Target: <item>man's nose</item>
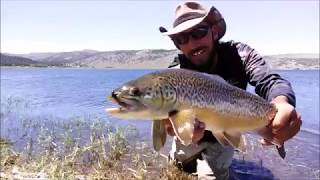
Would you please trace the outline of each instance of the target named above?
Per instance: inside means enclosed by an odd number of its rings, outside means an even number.
[[[187,43],[185,45],[187,48],[192,49],[199,45],[197,41],[198,40],[196,40],[191,37],[189,37],[189,39]]]
[[[190,47],[200,46],[198,45],[202,42],[199,42],[204,38],[206,37],[200,38],[194,38],[191,36],[189,36],[189,40],[187,44],[189,44]]]

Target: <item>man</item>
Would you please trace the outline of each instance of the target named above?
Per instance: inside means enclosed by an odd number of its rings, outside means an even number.
[[[264,129],[264,132],[273,132],[273,138],[283,144],[283,143],[297,134],[300,129],[301,123],[301,118],[295,110],[295,96],[290,83],[271,71],[263,58],[253,49],[247,45],[242,43],[232,41],[224,42],[219,41],[226,32],[226,24],[223,17],[218,10],[213,7],[207,10],[200,4],[196,2],[185,2],[178,5],[175,12],[176,16],[173,24],[173,28],[168,30],[164,27],[160,27],[160,32],[170,37],[176,46],[181,52],[170,66],[170,68],[184,68],[211,74],[215,74],[219,75],[231,84],[240,88],[246,89],[248,82],[255,87],[255,91],[258,95],[275,104],[278,110],[277,114],[269,126]],[[192,173],[196,172],[199,179],[203,178],[208,179],[226,179],[230,176],[228,170],[232,160],[234,150],[230,147],[224,147],[219,144],[214,137],[211,132],[205,130],[205,125],[200,119],[195,122],[195,128],[193,136],[193,144],[187,147],[182,144],[175,137],[169,158],[175,160],[181,167],[184,171]],[[169,135],[175,135],[169,120],[166,120],[166,128]],[[261,143],[265,145],[273,144],[262,138]]]

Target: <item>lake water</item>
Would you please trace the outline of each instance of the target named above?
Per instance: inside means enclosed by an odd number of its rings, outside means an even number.
[[[106,114],[104,108],[113,106],[106,98],[114,88],[127,81],[154,70],[125,70],[103,69],[74,69],[52,68],[1,68],[1,109],[12,99],[17,99],[28,103],[28,111],[35,116],[48,116],[60,119],[66,119],[76,116],[95,116],[112,122],[119,125],[134,124],[138,127],[142,136],[149,136],[150,132],[150,121],[120,121],[113,118]],[[284,161],[280,162],[282,168],[266,160],[265,166],[274,174],[274,178],[279,178],[283,179],[292,178],[300,179],[316,177],[308,172],[319,174],[319,70],[290,70],[277,72],[290,81],[296,94],[297,102],[297,110],[301,113],[303,121],[302,129],[297,136],[287,143],[288,158]],[[1,135],[5,136],[9,128],[2,124],[1,131]],[[257,153],[257,156],[265,156],[265,154],[261,154]],[[282,170],[287,172],[283,176]],[[252,92],[252,86],[248,90]],[[287,168],[282,167],[283,163]]]

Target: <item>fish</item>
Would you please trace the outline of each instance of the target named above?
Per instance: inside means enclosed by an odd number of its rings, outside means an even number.
[[[129,119],[152,120],[152,137],[154,150],[158,151],[165,145],[167,133],[166,135],[164,120],[169,119],[176,135],[182,144],[187,145],[191,144],[194,130],[195,119],[204,123],[206,130],[211,131],[219,143],[224,146],[231,146],[240,151],[246,152],[246,142],[243,134],[247,132],[254,132],[259,133],[264,131],[264,138],[276,145],[279,154],[283,159],[286,154],[283,144],[274,139],[271,130],[268,136],[265,132],[266,127],[271,123],[277,112],[277,109],[275,105],[258,96],[230,84],[221,77],[217,75],[204,73],[185,69],[165,69],[145,74],[133,80],[127,82],[113,90],[109,99],[117,104],[117,107],[108,108],[105,110],[114,117],[122,119]]]

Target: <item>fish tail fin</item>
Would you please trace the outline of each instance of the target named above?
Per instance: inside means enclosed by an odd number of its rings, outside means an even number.
[[[259,130],[256,132],[260,135],[266,140],[276,146],[278,153],[280,156],[280,157],[284,159],[286,155],[286,150],[285,152],[284,144],[277,139],[273,137],[273,135],[270,129],[266,128],[264,128]]]
[[[285,149],[284,144],[279,141],[278,139],[274,138],[273,137],[270,141],[271,143],[275,145],[278,152],[278,153],[282,159],[284,159],[286,155],[286,153]]]
[[[284,159],[286,155],[286,153],[284,145],[280,146],[276,145],[277,150],[280,156],[280,157]]]

